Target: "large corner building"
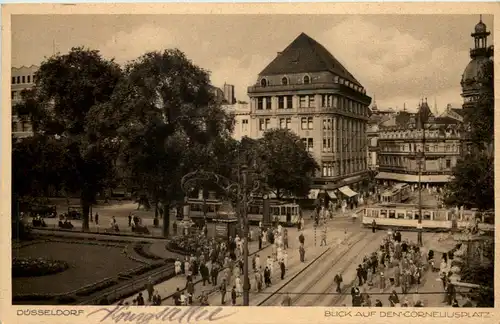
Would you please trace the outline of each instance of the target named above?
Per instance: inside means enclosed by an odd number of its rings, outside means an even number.
[[[366,129],[371,99],[362,85],[327,49],[306,34],[302,33],[259,73],[256,84],[247,88],[250,99],[250,129],[251,137],[258,138],[269,128],[288,128],[301,137],[306,148],[318,162],[320,169],[314,180],[313,191],[325,190],[331,196],[335,195],[334,189],[339,188],[341,193],[349,197],[353,196],[367,174],[366,137]]]

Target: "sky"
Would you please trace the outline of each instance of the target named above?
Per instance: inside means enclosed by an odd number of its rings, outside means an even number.
[[[470,35],[479,19],[478,15],[208,15],[184,15],[22,15],[12,16],[12,67],[39,65],[44,59],[56,52],[65,53],[72,47],[81,46],[100,50],[104,57],[111,58],[122,64],[134,59],[148,51],[179,47],[195,64],[210,71],[212,84],[222,88],[224,83],[235,85],[235,95],[238,100],[248,100],[247,87],[256,83],[258,74],[290,43],[303,31],[327,48],[354,76],[365,88],[368,95],[375,99],[379,109],[392,108],[398,110],[415,110],[421,98],[426,97],[431,107],[436,103],[438,112],[443,112],[448,103],[458,108],[462,104],[460,82],[463,71],[470,60],[469,51],[474,42]],[[483,21],[491,32],[493,31],[493,15],[483,15]],[[493,43],[493,33],[489,38],[489,43]]]

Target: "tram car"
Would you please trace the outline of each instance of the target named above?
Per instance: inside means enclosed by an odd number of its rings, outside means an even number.
[[[494,230],[494,225],[490,218],[487,219],[487,214],[480,214],[475,211],[465,210],[456,213],[452,210],[445,209],[422,207],[422,219],[421,228],[430,231],[448,231],[454,228],[462,229],[467,228],[471,228],[476,221],[480,230],[489,231]],[[409,230],[416,229],[420,227],[418,223],[419,215],[419,210],[418,205],[410,204],[385,204],[381,204],[365,208],[362,222],[364,227],[371,227],[374,220],[377,228],[390,228],[404,230]]]
[[[206,219],[209,221],[219,217],[222,214],[229,214],[222,210],[223,202],[217,199],[190,199],[186,202],[189,204],[189,217],[194,220],[199,219],[205,219],[205,209],[206,211]],[[270,216],[272,221],[278,220],[280,224],[287,226],[294,226],[298,221],[300,213],[300,207],[298,204],[281,202],[277,200],[270,200]],[[263,221],[263,204],[261,200],[260,202],[249,204],[248,215],[249,224],[259,224],[259,222]]]
[[[380,198],[382,203],[401,203],[406,201],[410,198],[411,190],[409,185],[405,183],[400,183],[395,185],[391,188],[387,190],[382,193]]]
[[[300,215],[300,205],[293,203],[288,203],[277,201],[270,201],[270,217],[271,221],[275,222],[276,221],[285,226],[292,226],[296,225],[299,219]],[[253,204],[249,206],[248,216],[248,220],[250,224],[258,225],[263,219],[263,204]]]
[[[216,217],[222,205],[222,201],[215,199],[188,199],[187,203],[189,204],[189,217],[193,219],[205,219],[205,209],[206,211],[206,219],[211,220]]]

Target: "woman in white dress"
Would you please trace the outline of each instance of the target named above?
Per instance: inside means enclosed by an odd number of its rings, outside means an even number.
[[[185,261],[184,262],[185,275],[188,276],[190,275],[190,271],[191,265],[188,258],[186,257]]]
[[[235,284],[236,288],[237,296],[241,296],[243,291],[242,288],[241,280],[239,276],[235,278]]]
[[[283,251],[281,247],[282,246],[278,246],[277,249],[277,260],[279,260],[279,261],[283,259]]]
[[[177,258],[174,264],[175,270],[175,274],[178,275],[181,273],[181,261]]]
[[[267,242],[267,230],[264,230],[262,233],[262,242],[264,246]]]
[[[274,263],[271,257],[269,255],[267,259],[267,263],[266,265],[270,271],[272,276],[273,273],[273,263]]]

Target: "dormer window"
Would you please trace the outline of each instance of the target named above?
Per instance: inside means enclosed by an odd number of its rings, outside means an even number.
[[[310,77],[306,75],[306,76],[303,77],[303,83],[306,84],[310,84]]]
[[[262,78],[260,83],[262,87],[266,87],[268,84],[266,79],[264,78]]]
[[[281,81],[282,85],[288,85],[288,78],[287,77],[283,77]]]
[[[335,83],[339,83],[339,77],[338,76],[334,76],[333,81]]]

